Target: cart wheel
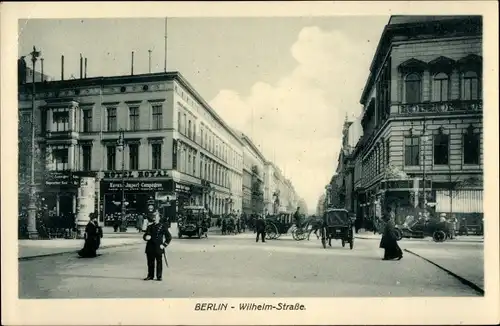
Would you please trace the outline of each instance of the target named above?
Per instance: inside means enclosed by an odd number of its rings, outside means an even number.
[[[446,234],[442,231],[439,230],[434,232],[432,237],[435,242],[441,242],[445,241],[446,237]]]
[[[266,239],[269,240],[276,239],[276,236],[277,230],[275,225],[271,223],[270,223],[266,225],[266,230],[265,228],[266,235]]]
[[[343,239],[341,240],[342,246],[343,247],[345,247],[345,240]]]
[[[397,241],[400,241],[402,239],[403,235],[401,230],[399,229],[395,229],[394,233]]]
[[[354,237],[352,238],[351,239],[349,243],[350,244],[349,248],[350,246],[350,250],[352,250],[354,246]]]

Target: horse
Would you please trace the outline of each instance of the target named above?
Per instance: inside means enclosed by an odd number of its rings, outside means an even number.
[[[323,225],[323,221],[322,217],[316,216],[312,216],[307,219],[305,226],[305,230],[307,230],[311,225],[311,228],[308,233],[307,239],[309,242],[310,238],[310,236],[313,231],[319,241],[320,237],[317,232],[322,229]]]

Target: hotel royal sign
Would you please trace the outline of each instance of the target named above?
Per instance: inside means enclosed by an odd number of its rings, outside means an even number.
[[[114,172],[104,172],[104,179],[121,179],[122,177],[126,179],[147,178],[161,178],[170,177],[169,171],[165,170],[142,170],[138,171],[134,171]]]

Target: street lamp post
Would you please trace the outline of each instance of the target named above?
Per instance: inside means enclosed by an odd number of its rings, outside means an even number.
[[[32,75],[33,75],[32,84],[32,101],[31,124],[31,162],[30,181],[29,194],[28,217],[28,223],[27,227],[28,231],[28,235],[30,239],[38,239],[38,234],[36,224],[36,215],[37,211],[36,202],[35,169],[35,150],[36,152],[35,143],[35,101],[36,97],[35,78],[35,65],[38,58],[41,54],[41,52],[36,50],[35,46],[33,46],[33,51],[30,53],[33,66],[33,70]]]
[[[118,147],[119,147],[122,154],[121,167],[121,212],[122,224],[120,228],[120,231],[126,232],[126,226],[128,225],[123,226],[123,223],[127,221],[125,216],[126,212],[125,201],[125,179],[124,175],[125,165],[125,149],[124,130],[120,128],[119,132]]]

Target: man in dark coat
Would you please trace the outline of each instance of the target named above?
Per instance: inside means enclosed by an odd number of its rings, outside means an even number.
[[[384,249],[384,256],[383,260],[392,260],[397,258],[399,261],[403,256],[402,251],[397,242],[395,231],[395,226],[394,221],[391,216],[390,208],[387,213],[383,216],[384,222],[385,220],[385,225],[383,233],[380,244],[380,248]]]
[[[301,218],[300,214],[299,210],[300,212],[300,207],[297,207],[297,208],[293,216],[294,217],[294,221],[295,223],[297,228],[301,228]]]
[[[257,236],[256,237],[256,242],[260,241],[259,240],[259,235],[261,238],[262,242],[266,242],[265,239],[266,234],[265,230],[266,228],[265,221],[262,216],[259,215],[255,223],[255,228]]]
[[[165,249],[171,241],[172,237],[170,233],[163,223],[160,223],[160,216],[158,212],[155,212],[154,217],[154,223],[148,226],[142,238],[147,242],[145,251],[147,258],[148,274],[144,280],[154,280],[154,275],[155,263],[156,261],[156,276],[158,281],[162,281],[162,272],[163,254]]]

